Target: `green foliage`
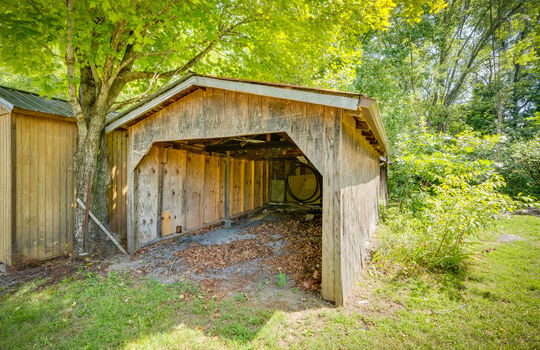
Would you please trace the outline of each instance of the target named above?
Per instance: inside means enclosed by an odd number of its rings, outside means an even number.
[[[496,153],[496,158],[503,166],[499,171],[506,180],[506,187],[503,189],[505,193],[515,196],[523,195],[530,196],[540,199],[540,136],[529,140],[524,140],[508,145]]]
[[[430,268],[451,269],[456,267],[471,254],[471,247],[484,230],[490,226],[498,214],[512,209],[514,205],[512,200],[498,191],[504,186],[504,180],[497,172],[497,167],[485,157],[499,141],[498,137],[478,137],[473,134],[462,134],[456,137],[440,134],[418,133],[404,136],[398,144],[397,157],[390,168],[391,199],[399,202],[399,207],[387,209],[385,216],[389,228],[380,233],[380,237],[383,243],[383,248],[377,257],[381,260],[390,260],[408,264],[419,264]]]
[[[538,38],[538,7],[534,1],[511,0],[499,2],[483,0],[459,0],[450,2],[437,13],[425,12],[419,21],[407,21],[398,10],[393,13],[391,28],[383,32],[371,31],[362,37],[363,54],[354,87],[356,91],[365,93],[378,99],[383,111],[384,121],[391,143],[395,141],[398,134],[425,127],[432,131],[456,134],[471,129],[489,134],[497,130],[497,105],[503,110],[502,130],[513,138],[532,137],[538,130],[531,117],[535,115],[539,103]]]
[[[238,302],[246,302],[247,300],[247,295],[244,293],[238,293],[234,295],[233,299]]]
[[[286,279],[286,274],[284,273],[279,273],[276,277],[276,282],[278,287],[281,288],[285,287],[287,282]]]
[[[455,137],[443,134],[433,134],[426,132],[410,132],[412,133],[399,135],[394,150],[393,161],[389,169],[389,194],[391,199],[410,209],[414,212],[425,204],[426,197],[434,194],[436,187],[446,185],[454,177],[466,179],[468,184],[486,180],[494,176],[495,164],[487,159],[494,146],[500,142],[501,138],[497,136],[490,136],[478,137],[471,133],[464,133]]]
[[[68,40],[67,18],[69,13],[73,22],[73,46],[76,52],[76,72],[71,82],[80,83],[86,78],[80,69],[91,67],[95,84],[99,87],[101,78],[105,84],[111,76],[130,81],[123,94],[132,95],[146,90],[152,80],[152,74],[142,74],[140,80],[126,74],[130,71],[157,73],[161,74],[179,69],[194,60],[188,68],[204,73],[324,86],[345,87],[354,77],[354,67],[360,56],[360,47],[356,38],[370,30],[379,30],[388,26],[391,14],[397,6],[412,20],[418,18],[427,8],[433,11],[443,7],[443,0],[401,1],[397,2],[377,1],[305,1],[267,0],[139,1],[135,4],[128,0],[106,1],[73,1],[73,11],[69,12],[67,2],[58,0],[49,1],[7,0],[0,5],[0,62],[14,73],[20,73],[33,78],[36,86],[47,92],[54,90],[66,91],[68,80],[65,58]],[[113,73],[108,72],[111,65],[115,68]]]

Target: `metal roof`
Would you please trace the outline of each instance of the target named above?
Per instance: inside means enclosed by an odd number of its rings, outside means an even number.
[[[61,116],[72,117],[72,109],[70,104],[66,101],[61,99],[42,97],[37,94],[3,86],[0,86],[0,104],[2,104],[10,110],[17,108],[24,110],[34,111]]]

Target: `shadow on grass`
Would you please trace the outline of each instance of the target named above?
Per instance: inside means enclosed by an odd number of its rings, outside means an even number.
[[[26,285],[13,294],[4,296],[0,301],[0,348],[72,348],[76,347],[99,348],[126,346],[160,347],[172,342],[187,342],[195,344],[201,343],[203,348],[245,345],[252,341],[260,330],[279,309],[272,307],[263,307],[256,302],[237,297],[218,300],[209,298],[199,291],[198,287],[186,282],[163,284],[154,280],[137,278],[124,274],[111,274],[104,276],[91,274],[68,279],[39,290],[35,284]]]

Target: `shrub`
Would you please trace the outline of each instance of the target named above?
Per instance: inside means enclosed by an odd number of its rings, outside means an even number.
[[[512,209],[514,204],[510,198],[496,191],[504,184],[500,176],[493,174],[490,178],[477,184],[470,184],[471,176],[450,176],[442,185],[432,186],[433,195],[426,197],[424,206],[421,211],[414,213],[403,208],[390,209],[385,215],[389,227],[380,233],[382,247],[377,256],[378,261],[395,261],[409,265],[422,265],[429,268],[450,269],[456,268],[460,263],[470,255],[471,249],[478,237],[489,227],[500,212]]]
[[[507,183],[504,192],[516,197],[519,193],[540,198],[540,135],[535,138],[530,140],[520,141],[506,146],[498,154],[499,159],[496,160],[504,165],[499,171],[504,177]]]
[[[379,262],[397,261],[401,263],[426,266],[430,268],[450,269],[455,268],[472,253],[470,248],[481,233],[491,224],[498,214],[514,207],[514,203],[511,198],[498,192],[505,184],[502,177],[498,175],[496,164],[484,158],[499,141],[498,137],[478,137],[473,134],[464,134],[453,137],[446,135],[421,133],[406,136],[401,140],[394,163],[391,167],[390,181],[394,187],[391,192],[391,198],[397,201],[399,205],[386,211],[383,217],[388,227],[379,233],[382,245],[376,257]]]

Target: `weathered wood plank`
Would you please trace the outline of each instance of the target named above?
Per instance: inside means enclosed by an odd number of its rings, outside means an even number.
[[[6,110],[0,109],[0,164],[3,164],[0,168],[0,261],[8,265],[12,264],[11,254],[12,238],[12,150],[12,118],[10,113]]]
[[[157,208],[157,170],[159,163],[157,147],[153,147],[147,156],[143,160],[136,170],[135,201],[135,237],[136,245],[153,240],[157,238],[157,222],[158,217]]]
[[[187,153],[186,193],[186,203],[190,203],[186,207],[186,228],[188,229],[202,226],[203,214],[201,209],[202,205],[201,201],[201,197],[204,186],[204,155],[191,153]]]

